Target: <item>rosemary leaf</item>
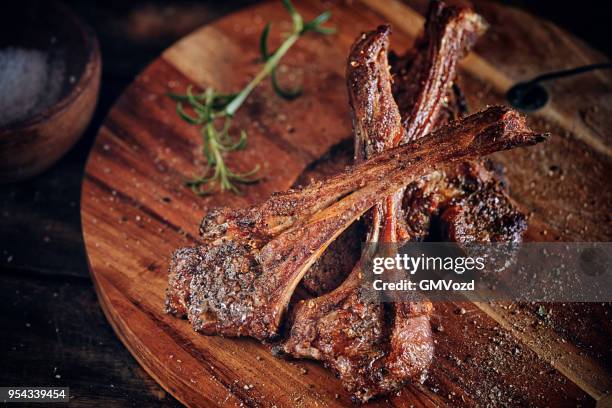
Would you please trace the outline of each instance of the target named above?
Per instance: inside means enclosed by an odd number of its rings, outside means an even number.
[[[201,195],[211,194],[216,191],[230,191],[236,194],[242,194],[236,184],[251,184],[260,181],[256,175],[260,169],[260,165],[254,166],[251,170],[241,173],[234,171],[227,166],[224,157],[225,153],[241,150],[246,147],[248,137],[246,132],[242,129],[237,138],[231,135],[231,119],[251,93],[265,77],[270,76],[273,89],[280,96],[289,100],[297,98],[302,92],[301,87],[289,90],[284,89],[279,85],[276,74],[276,70],[281,59],[302,35],[308,32],[312,32],[326,35],[334,33],[336,29],[320,26],[331,18],[331,13],[327,11],[306,23],[289,0],[281,0],[289,13],[293,23],[292,31],[274,52],[270,53],[268,47],[268,40],[272,25],[268,22],[262,32],[259,44],[263,67],[256,75],[240,92],[228,94],[219,94],[212,88],[207,88],[201,93],[194,94],[191,86],[187,87],[185,94],[168,93],[167,95],[175,101],[177,114],[188,123],[201,126],[202,146],[202,153],[206,161],[202,174],[186,181],[186,185],[195,193]],[[192,114],[186,112],[184,107],[187,103],[191,107]],[[217,125],[223,120],[222,126]]]
[[[287,100],[294,100],[302,94],[302,87],[296,87],[298,88],[288,90],[282,89],[277,80],[276,73],[276,69],[271,72],[270,76],[272,87],[276,94]]]
[[[260,39],[260,50],[262,61],[265,62],[269,59],[270,55],[268,52],[267,48],[267,44],[269,35],[272,25],[272,23],[267,23],[263,31],[262,32]]]

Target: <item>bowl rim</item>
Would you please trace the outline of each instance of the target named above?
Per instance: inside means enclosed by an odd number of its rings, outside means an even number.
[[[0,136],[5,136],[33,128],[65,111],[87,88],[87,86],[96,76],[96,66],[101,64],[99,43],[94,30],[85,22],[74,13],[69,7],[62,3],[58,2],[52,2],[68,19],[73,21],[83,41],[83,45],[84,49],[87,53],[86,58],[86,62],[78,80],[74,82],[68,92],[61,98],[42,111],[34,115],[8,124],[4,126],[0,125]]]

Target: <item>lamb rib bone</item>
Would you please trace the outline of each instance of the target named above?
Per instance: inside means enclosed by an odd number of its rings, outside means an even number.
[[[450,6],[441,1],[432,1],[428,9],[426,22],[423,32],[412,50],[393,64],[392,70],[394,75],[393,93],[402,117],[402,123],[406,129],[403,140],[392,140],[396,145],[419,138],[431,131],[443,105],[443,101],[451,87],[456,75],[458,62],[472,49],[477,40],[486,30],[488,26],[482,17],[467,7]]]
[[[174,254],[170,269],[170,283],[167,295],[167,311],[181,315],[186,313],[194,328],[202,333],[235,336],[247,335],[260,339],[269,339],[277,335],[282,318],[294,289],[310,265],[343,230],[375,204],[379,197],[389,195],[441,164],[492,153],[496,151],[534,144],[545,140],[546,136],[533,133],[526,127],[524,119],[516,112],[503,107],[493,107],[444,127],[426,137],[397,148],[386,151],[335,176],[304,188],[277,194],[261,205],[239,210],[222,209],[211,212],[202,222],[202,244],[196,248],[179,250]]]

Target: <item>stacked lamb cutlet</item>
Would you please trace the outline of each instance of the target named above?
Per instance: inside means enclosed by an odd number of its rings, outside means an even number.
[[[386,138],[378,129],[389,132],[383,115],[396,115],[399,108],[402,126],[400,143],[421,137],[429,131],[463,116],[466,112],[466,105],[462,93],[454,83],[458,62],[470,51],[477,39],[486,29],[486,24],[481,17],[468,8],[448,6],[441,2],[434,1],[430,5],[424,30],[411,50],[399,58],[391,52],[387,64],[388,28],[380,28],[376,31],[364,34],[352,48],[347,68],[348,81],[352,74],[356,79],[348,88],[356,91],[351,96],[355,129],[355,156],[359,156],[367,137],[360,138],[358,118],[374,114],[368,111],[368,99],[375,102],[379,84],[391,84],[392,100],[387,89],[386,101],[395,101],[397,108],[394,113],[378,113],[377,119],[371,116],[372,145],[392,145],[399,141]],[[394,210],[397,214],[396,242],[430,240],[460,242],[519,242],[527,226],[526,218],[507,195],[499,170],[489,161],[476,159],[451,166],[443,166],[415,182],[408,185],[402,194],[398,191]],[[337,287],[353,269],[347,260],[356,258],[344,255],[352,248],[360,248],[363,241],[363,228],[357,223],[339,237],[305,275],[301,285],[312,295],[321,295]],[[369,63],[365,62],[365,54],[358,48],[367,42],[376,43],[373,37],[377,37],[379,51],[384,48],[377,61],[371,54]],[[379,140],[375,139],[377,133],[381,135]]]
[[[335,290],[296,304],[289,319],[285,319],[293,293],[307,272],[325,282],[325,269],[308,272],[334,240],[366,213],[367,241],[375,249],[378,244],[423,239],[435,214],[443,221],[442,235],[460,242],[472,240],[519,240],[526,222],[505,195],[494,174],[477,159],[493,152],[541,142],[546,136],[533,133],[519,114],[505,107],[492,107],[467,117],[447,123],[454,109],[447,106],[458,59],[466,53],[484,28],[483,20],[469,9],[450,7],[438,2],[431,5],[425,32],[414,51],[396,60],[390,72],[387,54],[389,27],[383,26],[360,37],[352,48],[348,63],[347,76],[355,133],[355,165],[334,176],[304,187],[274,194],[263,204],[237,210],[223,208],[210,211],[200,225],[201,245],[176,250],[172,258],[165,310],[177,316],[188,318],[195,330],[207,335],[248,336],[263,340],[281,340],[280,350],[295,357],[320,360],[338,375],[348,391],[360,402],[394,391],[428,368],[434,351],[429,320],[433,305],[428,300],[388,304],[372,302],[362,298],[362,261],[356,263],[347,278],[337,276],[341,268],[331,268],[328,274],[341,283]],[[340,244],[333,247],[353,250]],[[392,71],[397,81],[392,86]]]

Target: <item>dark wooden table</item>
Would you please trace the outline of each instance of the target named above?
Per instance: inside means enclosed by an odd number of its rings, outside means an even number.
[[[71,152],[49,171],[33,180],[0,188],[0,279],[3,297],[0,307],[2,326],[0,333],[0,386],[67,386],[71,388],[72,406],[174,406],[180,404],[160,387],[139,366],[115,336],[100,309],[89,276],[80,228],[79,205],[82,172],[86,158],[99,126],[113,102],[144,66],[171,43],[201,25],[250,3],[246,0],[215,2],[180,1],[169,4],[159,1],[107,2],[103,5],[74,0],[68,3],[97,31],[102,47],[104,69],[99,104],[93,121],[83,138]],[[571,10],[550,1],[535,2],[505,1],[512,4],[523,6],[554,20],[608,53],[610,44],[606,42],[603,14],[597,14],[597,8],[583,5],[579,10]]]

